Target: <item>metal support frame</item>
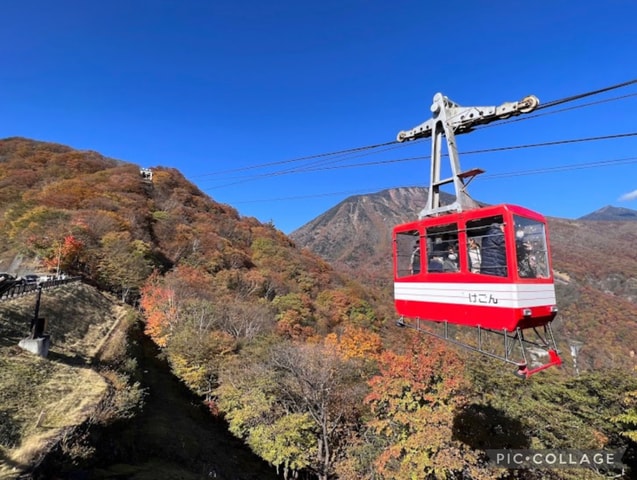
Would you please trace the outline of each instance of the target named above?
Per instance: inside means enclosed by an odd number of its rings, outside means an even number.
[[[440,93],[436,93],[430,108],[433,115],[431,119],[408,131],[401,131],[397,136],[397,142],[409,141],[428,137],[432,137],[431,156],[430,183],[426,207],[419,214],[419,218],[432,216],[451,211],[463,211],[479,207],[477,203],[468,194],[467,187],[470,181],[477,175],[485,172],[480,169],[474,169],[463,172],[460,165],[455,135],[470,132],[475,126],[489,123],[493,121],[532,111],[540,104],[536,96],[528,96],[517,102],[508,102],[497,107],[493,106],[485,107],[462,107]],[[441,179],[442,137],[446,138],[447,151],[450,161],[452,176],[446,179]],[[456,199],[451,205],[441,206],[440,201],[440,187],[453,182]]]
[[[537,340],[532,340],[525,337],[524,329],[518,328],[513,332],[495,330],[476,327],[476,344],[474,345],[453,338],[449,333],[449,322],[445,321],[437,322],[416,318],[411,322],[406,322],[402,316],[396,323],[401,327],[411,328],[419,332],[424,333],[449,342],[469,350],[480,353],[516,366],[515,374],[520,377],[527,378],[540,371],[555,365],[560,365],[562,362],[559,356],[556,343],[549,323],[543,326],[544,333],[540,333],[535,327],[531,329],[536,335]],[[549,362],[533,367],[529,367],[527,352],[527,347],[536,347],[546,352],[549,357]],[[503,348],[501,355],[485,349],[484,343],[485,336],[501,336],[503,340]],[[520,350],[522,358],[517,360],[513,359],[513,349],[517,346]],[[442,333],[434,332],[431,324],[442,324]]]

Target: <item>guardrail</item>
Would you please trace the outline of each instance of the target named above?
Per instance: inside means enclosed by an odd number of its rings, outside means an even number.
[[[66,284],[81,281],[82,277],[78,276],[76,277],[69,277],[62,279],[56,279],[30,284],[16,284],[1,293],[0,294],[0,301],[6,300],[22,296],[36,293],[40,287],[44,290]]]

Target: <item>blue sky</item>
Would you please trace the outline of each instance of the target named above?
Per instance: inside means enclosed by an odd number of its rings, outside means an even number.
[[[158,0],[60,1],[27,0],[4,3],[0,33],[0,138],[18,136],[64,144],[148,167],[163,166],[176,168],[214,199],[290,233],[351,195],[375,192],[395,186],[428,186],[430,145],[427,140],[367,155],[330,156],[294,161],[302,157],[391,142],[399,131],[411,128],[429,119],[432,96],[439,91],[461,105],[497,105],[535,93],[543,103],[637,79],[636,2],[629,0],[589,1],[449,1],[445,2],[350,0],[312,2],[292,1]],[[637,210],[637,137],[466,155],[462,152],[637,132],[637,84],[542,112],[555,112],[518,122],[497,124],[457,138],[462,167],[482,167],[487,173],[471,182],[471,196],[483,202],[519,204],[553,217],[576,218],[609,204]],[[608,102],[563,112],[554,110],[600,100]]]

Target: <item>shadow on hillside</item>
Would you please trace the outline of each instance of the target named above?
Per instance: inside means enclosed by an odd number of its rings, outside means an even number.
[[[508,417],[504,412],[493,407],[476,404],[471,404],[454,418],[453,431],[453,438],[462,442],[475,449],[483,450],[494,449],[525,449],[530,447],[530,440],[524,433],[522,424],[519,420]]]
[[[254,454],[243,442],[230,434],[224,421],[214,418],[198,396],[194,395],[171,371],[159,348],[143,333],[143,327],[139,325],[131,334],[130,343],[139,369],[137,373],[140,385],[145,390],[144,407],[135,417],[107,425],[85,425],[86,432],[78,432],[74,441],[79,449],[88,448],[93,453],[85,458],[73,457],[73,449],[55,448],[32,474],[32,480],[48,480],[52,478],[103,478],[202,479],[206,478],[256,480],[279,480],[276,470]]]
[[[18,315],[7,309],[3,309],[0,314],[0,347],[8,347],[17,346],[20,340],[29,336],[30,319],[23,319]]]
[[[88,366],[87,359],[79,355],[70,355],[63,353],[55,351],[49,351],[47,358],[51,361],[61,363],[70,366],[75,367],[79,367]]]

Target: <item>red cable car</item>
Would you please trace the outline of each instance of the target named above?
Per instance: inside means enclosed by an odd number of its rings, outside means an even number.
[[[533,96],[497,107],[461,107],[438,93],[432,106],[433,118],[409,131],[398,133],[398,142],[432,136],[431,178],[427,205],[420,213],[418,220],[397,226],[393,230],[394,290],[395,306],[400,318],[397,325],[410,327],[516,365],[516,375],[526,378],[542,370],[562,363],[550,326],[557,313],[556,301],[546,220],[541,214],[522,207],[506,204],[482,207],[470,198],[467,192],[467,184],[483,170],[461,171],[455,141],[455,134],[468,132],[476,126],[534,110],[540,102]],[[450,178],[440,179],[442,136],[446,138],[452,173]],[[440,205],[440,186],[454,183],[456,201],[450,205]],[[449,327],[457,326],[474,327],[477,337],[472,343],[458,337]],[[493,336],[504,340],[501,346],[494,347]]]

